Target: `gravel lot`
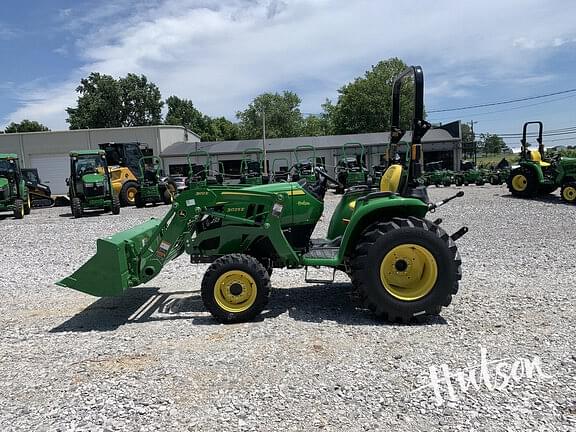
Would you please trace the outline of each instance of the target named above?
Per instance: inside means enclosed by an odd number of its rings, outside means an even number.
[[[258,322],[229,326],[219,325],[203,309],[198,290],[205,266],[189,265],[186,255],[169,264],[154,281],[117,299],[98,299],[52,284],[75,270],[95,252],[95,240],[165,213],[167,207],[123,209],[121,216],[103,215],[73,220],[65,208],[37,210],[21,222],[8,217],[0,221],[3,249],[0,282],[3,300],[0,306],[0,430],[93,431],[280,430],[406,430],[576,430],[576,207],[560,203],[558,195],[542,202],[511,199],[504,187],[469,187],[464,197],[438,210],[434,217],[444,218],[443,226],[450,234],[465,224],[471,231],[457,242],[463,258],[463,277],[460,292],[441,317],[408,326],[377,323],[367,311],[360,309],[347,277],[339,274],[334,285],[309,285],[304,282],[304,271],[275,271],[271,281],[274,288],[269,309]],[[480,388],[463,392],[454,379],[454,394],[450,401],[446,384],[440,388],[441,402],[431,387],[418,388],[431,383],[430,367],[448,366],[452,373],[481,363],[481,347],[486,349],[488,361],[507,359],[506,375],[516,360],[540,358],[542,373],[530,378],[520,373],[500,390],[491,390],[475,369]],[[323,235],[337,198],[328,192],[325,215],[317,231]],[[434,200],[456,193],[454,188],[429,188]],[[504,382],[490,366],[488,382]]]

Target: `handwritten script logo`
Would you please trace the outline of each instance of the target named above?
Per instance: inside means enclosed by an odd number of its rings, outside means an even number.
[[[527,358],[519,358],[515,360],[508,358],[496,360],[488,360],[487,349],[480,346],[480,364],[467,367],[459,370],[451,371],[447,364],[429,367],[429,383],[415,389],[412,393],[424,391],[429,388],[433,390],[436,402],[439,407],[445,403],[445,397],[454,402],[459,400],[459,393],[466,393],[471,389],[480,390],[484,388],[490,391],[499,391],[503,390],[513,383],[526,379],[541,381],[553,377],[544,373],[541,360],[538,356],[534,356],[531,360]]]

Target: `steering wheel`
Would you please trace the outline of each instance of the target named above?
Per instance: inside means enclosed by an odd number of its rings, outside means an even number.
[[[341,183],[336,179],[330,176],[323,170],[319,167],[317,165],[314,169],[317,174],[322,177],[323,177],[328,180],[335,185],[342,187],[343,187],[342,183]]]

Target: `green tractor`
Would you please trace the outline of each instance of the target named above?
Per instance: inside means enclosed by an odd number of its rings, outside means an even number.
[[[449,170],[443,168],[443,161],[436,161],[425,164],[426,171],[421,178],[424,185],[434,185],[438,188],[440,185],[448,187],[455,183],[454,178],[455,174],[453,171]]]
[[[576,203],[576,158],[566,158],[556,157],[548,160],[544,160],[545,152],[543,141],[543,125],[541,121],[525,123],[523,127],[523,137],[521,141],[522,146],[520,155],[519,166],[513,168],[507,180],[507,186],[513,196],[525,198],[530,198],[540,195],[550,194],[560,187],[562,199],[569,203]],[[539,127],[537,138],[538,150],[529,150],[529,144],[527,140],[527,127],[535,123]]]
[[[173,202],[175,194],[174,189],[169,183],[161,180],[162,164],[160,159],[156,156],[145,156],[139,159],[139,165],[140,171],[138,179],[138,185],[135,197],[135,204],[137,208],[143,208],[146,204],[151,203],[155,205],[159,203],[170,204]]]
[[[86,210],[99,210],[110,211],[115,215],[119,214],[120,210],[120,202],[112,187],[111,179],[104,150],[78,150],[69,152],[70,160],[70,176],[66,181],[69,188],[69,195],[72,214],[75,218],[81,218]]]
[[[317,177],[315,167],[317,163],[317,159],[316,148],[311,145],[299,145],[294,150],[294,157],[296,161],[291,170],[290,181],[298,181],[303,178],[310,182],[314,182]]]
[[[0,154],[0,212],[11,211],[16,219],[22,219],[26,215],[30,214],[31,206],[31,200],[26,182],[20,168],[18,155],[14,154]]]
[[[341,186],[337,186],[336,193],[343,193],[345,189],[353,186],[364,185],[370,185],[368,171],[364,164],[365,152],[364,144],[350,142],[352,143],[347,143],[342,146],[342,155],[335,168],[336,177]]]
[[[287,182],[289,179],[291,163],[287,158],[275,158],[272,163],[272,181],[276,183],[281,182]]]
[[[411,158],[405,167],[400,164],[391,166],[383,176],[383,184],[387,189],[375,192],[366,187],[353,188],[343,195],[333,214],[326,239],[311,239],[312,234],[324,210],[324,199],[329,182],[338,185],[339,181],[317,166],[318,179],[312,183],[305,180],[239,188],[220,186],[185,191],[177,196],[169,212],[162,220],[152,219],[127,231],[97,240],[97,254],[74,273],[57,284],[97,296],[117,296],[156,277],[167,263],[186,252],[194,263],[210,263],[201,283],[201,296],[206,309],[223,324],[250,321],[266,308],[271,291],[270,275],[274,267],[294,269],[322,266],[347,272],[365,304],[378,317],[395,322],[406,322],[423,315],[435,315],[452,302],[461,278],[461,261],[455,241],[468,230],[465,226],[450,236],[439,226],[441,220],[432,221],[426,218],[427,214],[456,196],[437,203],[430,203],[425,188],[415,182],[421,173],[421,138],[431,125],[423,119],[423,76],[421,67],[410,67],[395,80],[393,88],[393,130],[403,134],[399,127],[399,102],[402,80],[412,74],[415,81],[415,117],[412,125]],[[306,274],[306,282],[319,283]]]
[[[241,161],[240,174],[240,184],[245,185],[260,185],[269,183],[269,177],[264,174],[264,169],[263,150],[259,148],[248,148],[243,151],[243,156]]]
[[[505,184],[507,180],[510,175],[511,170],[509,162],[504,157],[497,165],[492,167],[489,171],[488,176],[488,180],[491,185],[500,185]]]
[[[470,184],[474,184],[478,186],[482,186],[488,181],[489,173],[485,170],[479,169],[470,161],[462,161],[461,164],[461,170],[454,174],[454,184],[457,186],[467,186]]]
[[[190,152],[187,156],[188,172],[188,176],[186,180],[186,184],[189,189],[195,189],[207,186],[207,179],[209,175],[211,164],[211,158],[207,151],[196,151],[194,152]],[[204,158],[204,163],[200,162],[199,158]]]

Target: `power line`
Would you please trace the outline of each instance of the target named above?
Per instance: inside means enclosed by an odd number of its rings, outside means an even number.
[[[557,95],[576,92],[576,88],[575,88],[542,95],[502,101],[483,104],[474,105],[452,108],[433,110],[428,110],[427,113],[434,113],[454,111],[466,110],[485,107],[501,105],[531,100],[543,98]]]

